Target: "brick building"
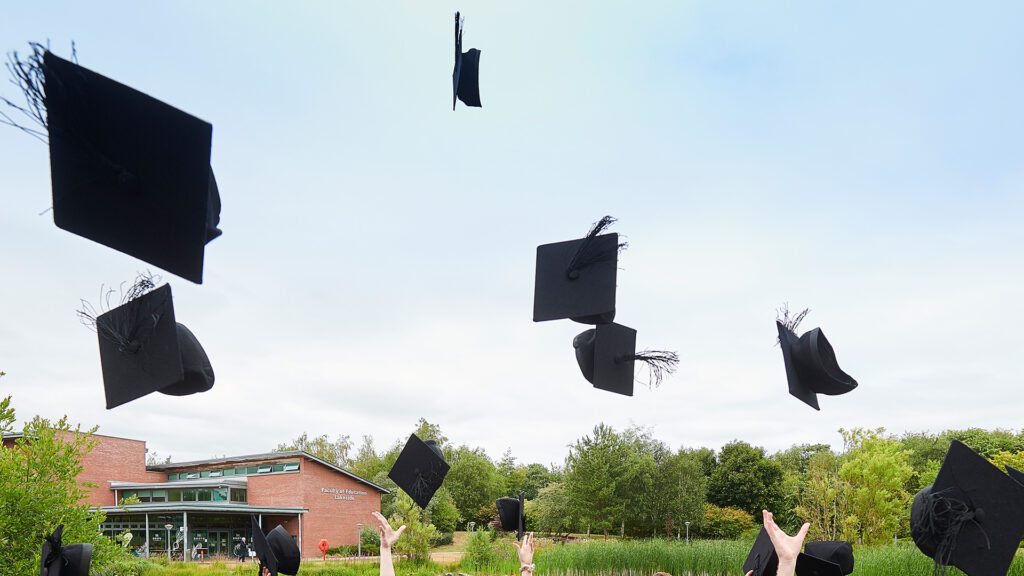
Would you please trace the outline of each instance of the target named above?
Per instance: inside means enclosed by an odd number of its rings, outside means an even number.
[[[258,518],[265,532],[280,524],[297,540],[303,557],[319,556],[318,541],[326,538],[331,546],[357,544],[359,525],[372,526],[372,511],[380,511],[381,495],[389,491],[317,457],[302,451],[279,452],[146,466],[146,447],[143,441],[94,434],[97,446],[83,458],[83,470],[78,480],[93,484],[86,502],[107,513],[103,531],[113,538],[127,530],[132,533],[131,546],[148,550],[149,555],[168,555],[168,541],[172,557],[188,557],[196,545],[205,556],[228,555],[242,538],[251,543],[250,514]],[[4,436],[5,445],[11,445],[18,435]]]

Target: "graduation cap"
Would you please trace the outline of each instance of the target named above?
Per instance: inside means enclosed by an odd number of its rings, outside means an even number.
[[[517,535],[517,540],[522,538],[525,526],[525,508],[524,501],[525,493],[521,491],[518,498],[505,497],[496,500],[497,508],[502,531],[515,531]]]
[[[44,128],[49,142],[54,222],[58,227],[160,267],[193,282],[202,283],[205,245],[219,234],[220,195],[210,164],[212,125],[131,88],[57,56],[38,44],[32,44],[33,54],[24,62],[13,53],[9,67],[16,83],[26,95],[27,107],[21,110]],[[6,122],[44,140],[42,132],[21,127],[8,117]]]
[[[412,434],[387,475],[422,508],[426,508],[435,492],[439,489],[449,470],[449,466],[436,442],[432,440],[424,441]]]
[[[479,63],[481,51],[477,49],[471,49],[466,52],[462,52],[462,23],[459,12],[455,12],[455,62],[453,74],[453,111],[456,106],[456,98],[462,101],[466,106],[477,107],[482,107],[479,91]]]
[[[805,544],[804,551],[798,558],[796,569],[798,576],[808,576],[831,574],[838,576],[846,576],[854,571],[854,560],[852,544],[844,541],[813,541]],[[804,570],[801,572],[801,561],[804,561]]]
[[[158,391],[165,394],[179,396],[208,391],[214,384],[214,372],[204,349],[189,329],[175,320],[170,284],[153,290],[152,277],[141,276],[122,299],[121,305],[97,316],[91,306],[84,302],[79,315],[84,322],[93,326],[98,336],[107,410]]]
[[[652,388],[659,386],[666,373],[673,374],[679,358],[675,352],[650,350],[636,351],[636,330],[616,323],[598,325],[577,335],[573,341],[577,361],[584,376],[596,388],[629,396],[633,396],[635,361],[645,362],[650,372]]]
[[[290,576],[295,576],[299,570],[301,559],[301,554],[295,541],[291,535],[285,530],[283,526],[278,525],[266,535],[266,540],[277,561],[277,572]]]
[[[276,576],[278,572],[278,561],[275,553],[261,527],[255,515],[251,515],[251,524],[253,549],[260,566],[260,574],[262,574],[262,569],[267,568],[270,572],[271,576]]]
[[[605,324],[614,320],[618,252],[626,247],[626,243],[620,243],[616,233],[601,234],[617,220],[609,216],[605,216],[593,225],[585,238],[537,246],[534,309],[533,320],[537,322],[569,318],[583,324]]]
[[[806,311],[790,322],[787,317],[776,321],[778,332],[778,341],[782,350],[790,394],[819,411],[817,394],[838,395],[852,391],[857,386],[857,382],[839,368],[834,351],[821,329],[815,328],[797,337],[794,330]],[[788,318],[788,309],[785,314]]]
[[[924,488],[915,497],[911,508],[910,527],[915,543],[924,554],[933,558],[938,567],[955,566],[970,576],[1003,576],[1007,573],[1019,544],[1024,536],[1024,487],[962,443],[953,440],[933,485]]]
[[[800,553],[797,558],[795,570],[796,576],[845,576],[839,564],[804,553]]]
[[[742,570],[744,574],[753,570],[753,576],[774,576],[777,572],[779,560],[774,546],[766,529],[762,526],[761,530],[758,535],[743,565]]]
[[[62,540],[63,523],[53,533],[45,538],[42,548],[40,570],[40,576],[88,576],[90,567],[93,548],[93,544],[76,544],[63,547]]]
[[[1024,485],[1024,472],[1017,469],[1008,465],[1005,468],[1008,475],[1020,484]]]

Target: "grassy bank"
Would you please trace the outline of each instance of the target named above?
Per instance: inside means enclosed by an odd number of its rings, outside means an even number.
[[[593,542],[563,545],[549,545],[539,551],[536,559],[538,576],[603,576],[608,575],[649,576],[656,571],[664,571],[677,576],[688,575],[737,576],[751,543],[735,541],[696,541],[689,544],[673,541],[646,540],[619,542]],[[868,548],[856,548],[854,576],[933,576],[933,564],[911,544]],[[397,576],[433,576],[450,572],[461,572],[478,576],[512,575],[518,573],[518,564],[510,546],[502,545],[497,559],[484,566],[474,565],[465,561],[461,565],[445,566],[436,564],[418,565],[407,562],[398,562]],[[254,565],[231,567],[212,565],[152,566],[143,572],[144,576],[250,576],[255,573]],[[377,576],[379,568],[375,562],[306,562],[300,571],[301,576]],[[1024,576],[1024,559],[1018,556],[1008,576]],[[950,570],[949,575],[961,575],[958,570]]]

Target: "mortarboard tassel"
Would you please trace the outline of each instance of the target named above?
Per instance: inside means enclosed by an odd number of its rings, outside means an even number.
[[[83,324],[97,332],[101,337],[117,346],[119,352],[133,354],[140,351],[148,338],[147,331],[151,331],[160,321],[166,303],[166,299],[149,318],[139,318],[137,306],[129,306],[127,315],[114,315],[113,319],[105,318],[101,321],[97,319],[112,308],[110,300],[114,290],[106,290],[101,299],[104,310],[98,314],[96,310],[88,301],[82,300],[82,308],[76,312]],[[118,306],[122,306],[136,301],[142,296],[153,290],[159,281],[159,277],[147,272],[138,274],[136,280],[126,291],[122,288],[122,296]]]
[[[594,250],[593,245],[594,239],[617,221],[614,217],[606,215],[593,225],[585,238],[581,242],[567,268],[566,273],[569,278],[574,278],[579,275],[579,271],[595,263],[613,260],[619,251],[620,252],[628,247],[628,243],[620,242],[614,250]]]
[[[26,104],[20,105],[5,97],[0,96],[0,101],[28,118],[44,130],[41,131],[21,124],[5,112],[0,109],[0,122],[19,129],[46,143],[48,136],[46,131],[48,127],[45,100],[45,80],[44,55],[48,48],[39,43],[29,42],[32,52],[26,59],[22,60],[17,51],[8,53],[8,60],[5,65],[11,76],[11,83],[21,88]]]
[[[991,550],[991,540],[979,521],[985,515],[982,509],[974,509],[962,500],[945,495],[946,491],[936,492],[921,490],[911,510],[911,524],[924,533],[939,536],[933,557],[935,562],[934,574],[944,576],[962,529],[969,522],[973,522],[985,537],[987,549]]]
[[[622,359],[616,358],[616,363],[630,360],[639,361],[645,363],[648,369],[650,377],[648,384],[649,388],[656,388],[660,386],[666,375],[670,375],[674,373],[679,363],[679,358],[677,353],[673,351],[644,350],[634,354],[622,357]]]
[[[776,321],[780,323],[791,332],[796,333],[799,326],[811,309],[807,308],[792,316],[788,307],[788,303],[784,303],[777,311]],[[776,341],[776,345],[781,344],[777,336]]]

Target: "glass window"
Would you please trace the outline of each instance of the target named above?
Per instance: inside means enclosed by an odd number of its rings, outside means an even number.
[[[231,489],[231,500],[234,502],[240,502],[244,503],[247,502],[247,489]]]
[[[204,502],[208,502],[212,500],[212,491],[209,489],[200,489],[197,491],[198,497],[198,501]]]
[[[196,490],[192,489],[182,490],[182,501],[190,502],[191,501],[196,501]]]
[[[247,473],[250,474],[257,474],[260,467],[258,466],[251,466],[247,468]]]
[[[299,470],[299,463],[295,462],[297,463],[288,463],[284,464],[283,471],[289,472],[290,471],[295,471]]]
[[[228,488],[218,488],[213,491],[213,501],[219,502],[223,502],[228,500]]]
[[[138,498],[140,502],[151,502],[151,490],[138,490]]]
[[[248,472],[249,469],[245,467],[238,467],[234,470],[236,470],[236,475],[246,475],[250,472]]]
[[[221,477],[222,475],[222,471],[212,471],[209,473],[209,477]]]
[[[178,478],[178,474],[176,473],[172,473],[167,475],[169,481],[177,480]]]
[[[124,499],[132,497],[137,495],[137,492],[134,490],[125,490],[121,492],[121,498]]]
[[[187,479],[195,479],[199,478],[199,473],[197,472],[192,472],[187,474]]]
[[[262,465],[257,468],[257,473],[261,474],[266,473],[268,473],[272,471],[272,466],[268,465]]]
[[[201,471],[200,473],[200,477],[203,478],[209,478],[211,474],[211,471],[207,470],[205,471]]]
[[[182,490],[168,490],[168,502],[180,502],[182,499]]]
[[[154,502],[167,502],[167,490],[152,490],[151,501]]]
[[[272,467],[273,472],[282,472],[284,469],[284,465],[282,464],[274,464]]]

